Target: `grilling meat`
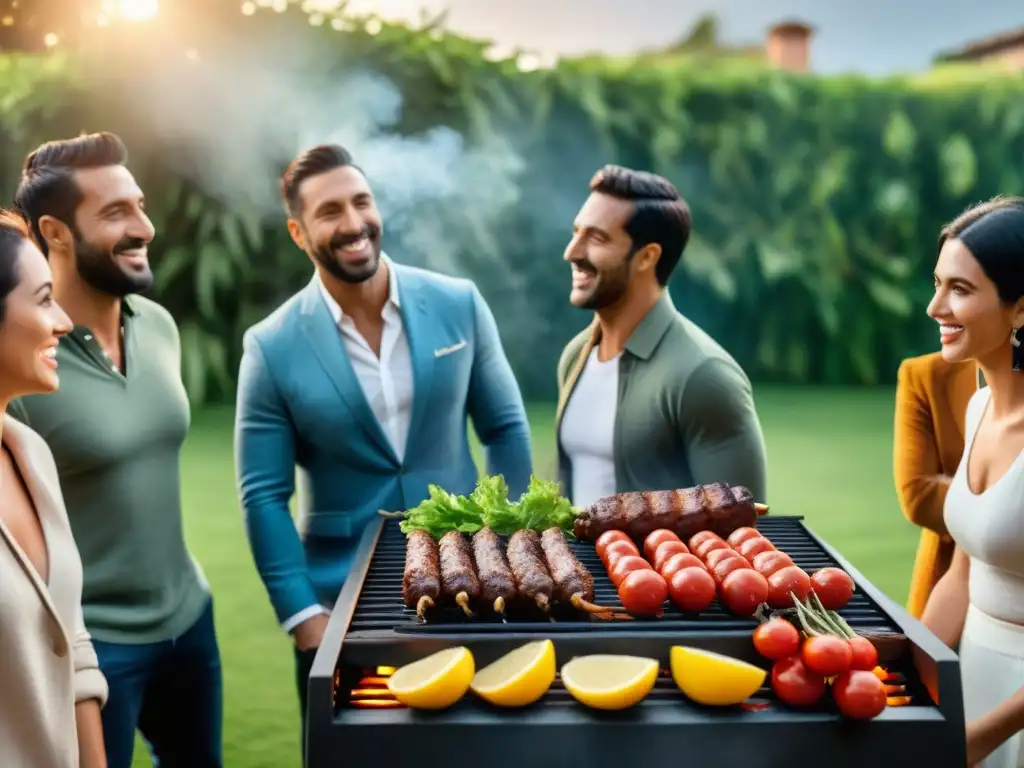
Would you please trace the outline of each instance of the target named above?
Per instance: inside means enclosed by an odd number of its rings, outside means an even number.
[[[545,562],[539,534],[535,531],[524,529],[515,532],[509,540],[507,550],[508,560],[515,579],[518,594],[528,600],[535,602],[538,607],[545,611],[549,608],[554,590],[554,584]]]
[[[482,600],[492,605],[496,613],[503,613],[507,603],[516,597],[516,584],[503,547],[498,535],[485,526],[472,537],[473,556],[480,584]]]
[[[607,614],[611,609],[594,604],[594,581],[591,575],[576,557],[569,545],[561,528],[551,527],[541,534],[541,545],[545,560],[554,585],[554,595],[558,601],[571,604],[577,609],[590,613]]]
[[[467,539],[459,531],[450,531],[441,538],[439,546],[442,593],[448,598],[454,600],[469,617],[474,616],[469,604],[480,597],[480,585]]]
[[[406,537],[406,557],[403,578],[403,600],[407,607],[416,609],[418,617],[422,618],[427,610],[434,607],[441,593],[439,556],[438,545],[429,534],[421,530],[414,530]]]
[[[758,516],[767,512],[767,506],[754,503],[750,490],[742,486],[731,487],[721,482],[682,489],[623,493],[601,499],[584,511],[574,522],[574,532],[578,539],[593,541],[607,530],[621,530],[637,541],[642,541],[652,531],[663,528],[673,531],[684,541],[700,531],[710,530],[724,538],[738,528],[755,526]]]

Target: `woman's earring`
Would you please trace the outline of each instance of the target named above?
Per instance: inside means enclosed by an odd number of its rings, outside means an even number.
[[[1018,335],[1022,328],[1019,327],[1012,330],[1010,339],[1012,346],[1012,370],[1019,372],[1024,371],[1024,348]]]

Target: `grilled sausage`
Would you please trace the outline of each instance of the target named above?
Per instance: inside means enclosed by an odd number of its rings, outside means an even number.
[[[419,617],[423,618],[425,612],[434,606],[441,593],[438,545],[426,531],[414,530],[406,537],[406,557],[403,578],[403,603],[410,608],[415,608]]]
[[[714,483],[683,489],[623,493],[600,499],[574,520],[574,533],[580,539],[594,541],[607,530],[621,530],[637,541],[641,541],[655,529],[665,528],[674,532],[684,541],[703,530],[710,530],[723,537],[742,527],[754,527],[759,516],[767,512],[766,505],[755,504],[749,490],[742,486],[731,487],[723,483]]]
[[[515,598],[516,592],[515,581],[499,537],[491,529],[484,527],[472,537],[472,549],[478,577],[480,582],[482,600],[492,605],[496,613],[503,613],[507,603]]]
[[[442,593],[448,598],[454,600],[468,616],[473,616],[470,603],[480,598],[480,583],[475,568],[467,539],[459,531],[450,531],[443,536],[439,544]]]
[[[593,577],[579,561],[570,547],[562,530],[558,527],[551,527],[541,534],[541,545],[545,560],[554,585],[554,595],[558,601],[568,603],[578,609],[590,613],[607,614],[611,609],[593,604],[594,584]]]
[[[517,591],[523,598],[535,602],[538,607],[545,611],[549,608],[554,588],[554,584],[545,562],[539,536],[536,531],[523,529],[515,532],[510,538],[507,550],[509,564],[516,581]]]

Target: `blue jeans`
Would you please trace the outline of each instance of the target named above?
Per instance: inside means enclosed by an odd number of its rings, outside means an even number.
[[[153,765],[162,768],[222,768],[222,672],[211,601],[199,620],[179,637],[157,643],[134,645],[93,641],[101,669],[109,684],[109,698],[101,713],[108,768],[131,768],[137,728],[150,748]]]

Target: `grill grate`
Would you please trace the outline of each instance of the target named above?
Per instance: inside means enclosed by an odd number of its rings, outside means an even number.
[[[426,622],[418,621],[414,610],[405,608],[401,595],[405,555],[405,539],[396,521],[388,521],[381,532],[348,631],[348,635],[396,631],[405,634],[436,634],[534,632],[553,634],[594,630],[604,632],[635,631],[647,628],[665,631],[702,631],[750,630],[757,624],[755,619],[737,617],[725,611],[716,600],[708,610],[698,615],[686,614],[666,602],[664,616],[626,621],[605,620],[582,614],[571,609],[554,611],[555,621],[536,615],[508,616],[506,620],[490,611],[482,611],[470,619],[456,607],[439,610]],[[826,551],[798,517],[769,516],[758,519],[757,527],[776,547],[789,555],[795,563],[809,573],[826,566],[841,567]],[[871,597],[858,589],[840,614],[857,632],[899,633],[899,629]],[[622,609],[615,590],[592,544],[569,539],[577,557],[594,577],[596,603]]]

